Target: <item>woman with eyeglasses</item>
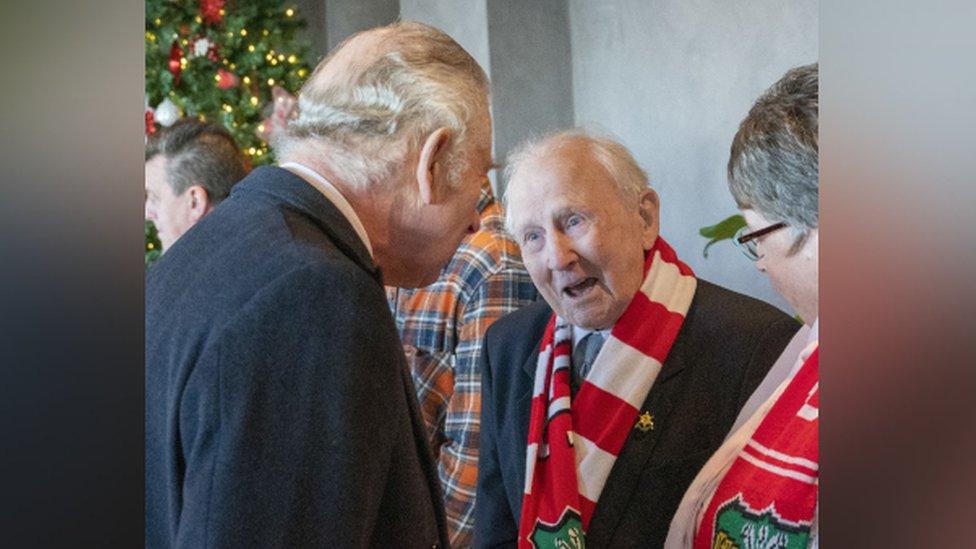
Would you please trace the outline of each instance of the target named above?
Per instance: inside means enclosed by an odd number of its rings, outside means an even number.
[[[792,306],[805,325],[744,406],[721,448],[710,458],[687,491],[671,524],[665,548],[762,547],[801,548],[818,547],[817,514],[819,477],[818,430],[819,423],[818,326],[818,64],[791,69],[756,101],[733,140],[728,168],[729,187],[747,223],[733,240],[771,281],[773,286]]]

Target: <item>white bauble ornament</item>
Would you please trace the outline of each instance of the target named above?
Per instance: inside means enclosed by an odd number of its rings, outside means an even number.
[[[155,121],[161,125],[166,127],[170,126],[180,118],[180,111],[176,104],[172,102],[169,98],[165,98],[156,108],[154,114]]]
[[[212,46],[212,43],[206,38],[201,38],[193,42],[192,55],[194,57],[203,56],[207,55],[208,52]]]

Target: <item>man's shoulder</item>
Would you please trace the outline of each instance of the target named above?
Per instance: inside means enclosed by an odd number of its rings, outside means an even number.
[[[761,333],[775,325],[782,325],[788,329],[792,327],[798,329],[800,325],[797,321],[779,309],[761,300],[731,290],[699,278],[693,301],[686,318],[686,323],[711,336],[724,339],[740,334]]]
[[[199,234],[182,249],[179,242],[148,270],[146,286],[147,321],[176,322],[180,324],[199,322],[209,326],[206,331],[214,330],[247,307],[270,311],[276,308],[300,307],[314,302],[331,310],[347,296],[377,296],[378,302],[384,303],[382,288],[373,275],[343,253],[325,236],[313,236],[309,230],[303,235],[295,235],[294,226],[288,228],[288,220],[264,221],[269,230],[265,241],[244,235],[237,239],[217,240],[198,238],[206,235]],[[242,232],[249,233],[252,227],[245,227]]]

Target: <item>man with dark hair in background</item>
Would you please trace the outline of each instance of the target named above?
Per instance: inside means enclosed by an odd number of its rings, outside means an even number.
[[[247,163],[230,133],[221,126],[199,122],[195,119],[183,119],[151,136],[146,146],[145,181],[146,194],[145,217],[155,224],[164,251],[229,195],[232,186],[248,173]]]

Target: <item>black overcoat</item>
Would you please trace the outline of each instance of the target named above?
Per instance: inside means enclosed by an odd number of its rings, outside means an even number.
[[[146,292],[146,544],[150,547],[428,547],[447,545],[440,491],[413,387],[385,297],[380,273],[348,221],[320,192],[300,178],[278,167],[258,168],[235,187],[230,197],[189,231],[148,270]]]

